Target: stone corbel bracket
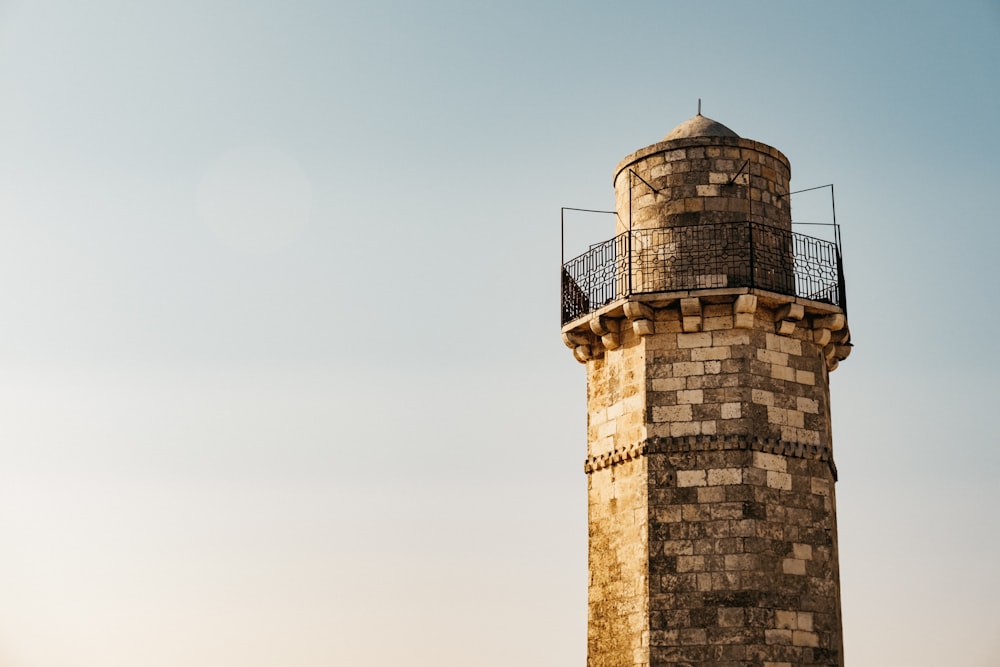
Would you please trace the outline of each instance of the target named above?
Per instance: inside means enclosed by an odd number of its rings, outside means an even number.
[[[776,332],[781,335],[791,335],[795,331],[797,323],[802,320],[805,314],[805,309],[801,304],[793,303],[786,303],[778,308],[775,313]]]
[[[849,356],[852,350],[852,346],[850,342],[850,332],[847,326],[845,314],[841,313],[836,313],[816,318],[812,321],[813,337],[814,342],[822,348],[827,367],[829,371],[835,370],[841,361]]]
[[[629,301],[624,304],[624,311],[625,315],[631,323],[634,332],[640,337],[652,334],[655,331],[653,309],[647,305],[643,303],[635,301]]]

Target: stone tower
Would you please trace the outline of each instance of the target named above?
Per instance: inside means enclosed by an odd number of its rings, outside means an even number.
[[[843,666],[836,518],[828,375],[851,352],[839,244],[792,233],[789,196],[790,164],[774,147],[740,137],[722,124],[699,115],[679,125],[661,141],[627,156],[614,171],[618,235],[563,265],[563,340],[587,369],[588,422],[589,578],[588,667],[683,666],[744,667]]]

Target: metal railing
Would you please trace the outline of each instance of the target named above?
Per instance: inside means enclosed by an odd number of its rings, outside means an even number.
[[[590,247],[586,252],[564,263],[562,270],[562,324],[574,320],[618,299],[637,294],[717,288],[752,287],[833,304],[845,307],[846,303],[840,251],[837,243],[753,222],[735,222],[667,228],[636,229]]]

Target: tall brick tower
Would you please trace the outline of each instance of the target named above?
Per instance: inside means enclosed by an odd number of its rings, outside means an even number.
[[[663,140],[627,156],[615,169],[617,235],[562,266],[563,340],[587,369],[588,407],[589,585],[588,667],[690,665],[777,667],[843,665],[836,518],[828,375],[851,352],[839,244],[792,232],[789,196],[790,165],[777,149],[742,137],[700,114],[673,129]]]

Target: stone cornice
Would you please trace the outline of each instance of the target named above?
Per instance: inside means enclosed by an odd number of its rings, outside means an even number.
[[[754,451],[827,462],[836,482],[837,471],[830,446],[816,445],[786,441],[781,439],[744,435],[699,435],[676,437],[653,437],[627,447],[616,449],[606,454],[590,457],[585,461],[584,470],[586,474],[607,468],[651,454],[737,450]]]

